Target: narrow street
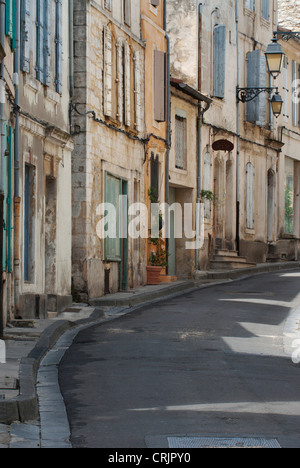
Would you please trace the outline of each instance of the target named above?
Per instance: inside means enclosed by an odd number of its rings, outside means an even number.
[[[289,315],[300,304],[299,287],[300,272],[283,272],[256,276],[254,278],[211,287],[145,308],[81,332],[63,358],[59,370],[60,387],[66,403],[71,429],[73,447],[122,448],[168,447],[172,437],[178,436],[192,443],[192,438],[219,438],[230,437],[276,439],[281,447],[300,447],[300,390],[299,365],[293,363],[291,354],[287,353],[285,334]]]

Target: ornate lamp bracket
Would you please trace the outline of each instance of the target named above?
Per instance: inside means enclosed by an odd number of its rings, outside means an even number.
[[[278,88],[270,87],[272,88],[259,87],[256,87],[252,88],[237,88],[237,100],[244,103],[249,102],[256,98],[260,93],[267,92],[270,96],[274,90],[278,91]]]

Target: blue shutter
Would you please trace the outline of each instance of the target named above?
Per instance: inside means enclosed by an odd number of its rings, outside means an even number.
[[[30,0],[22,0],[21,9],[21,68],[23,72],[29,73],[30,69],[30,55],[29,40],[31,29]]]
[[[269,12],[270,9],[269,0],[262,0],[262,17],[267,20],[269,20],[270,15]]]
[[[44,0],[37,0],[37,42],[36,46],[37,56],[37,63],[36,67],[37,75],[37,79],[42,82],[44,75],[44,55],[43,51],[44,47]]]
[[[214,88],[213,95],[218,98],[224,99],[225,95],[225,67],[226,45],[226,25],[219,25],[214,27],[214,56],[213,60],[214,66],[214,77],[213,84]]]
[[[56,91],[60,94],[62,94],[62,0],[56,0]]]
[[[48,86],[50,85],[51,71],[50,73],[51,65],[51,0],[45,0],[44,11],[44,47],[43,51],[44,57],[44,66],[43,83]]]
[[[247,87],[251,88],[260,87],[267,87],[266,63],[265,58],[261,54],[259,49],[249,53],[248,56],[248,64],[247,83]],[[265,93],[261,93],[258,97],[248,103],[247,104],[247,108],[246,115],[247,121],[254,123],[260,126],[265,126],[266,122],[266,97]]]

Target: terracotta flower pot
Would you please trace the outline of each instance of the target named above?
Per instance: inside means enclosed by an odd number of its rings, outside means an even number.
[[[146,271],[147,269],[147,284],[150,285],[156,285],[160,283],[160,279],[159,279],[161,272],[162,268],[157,266],[147,266]]]

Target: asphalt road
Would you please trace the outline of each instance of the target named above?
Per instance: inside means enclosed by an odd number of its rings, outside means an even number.
[[[282,447],[300,447],[300,367],[291,360],[291,348],[287,348],[285,334],[290,324],[287,320],[295,307],[300,305],[300,272],[260,275],[250,279],[204,289],[139,310],[81,332],[63,358],[59,370],[60,387],[66,403],[71,429],[73,447],[120,448],[168,447],[168,437],[232,437],[276,439]]]

